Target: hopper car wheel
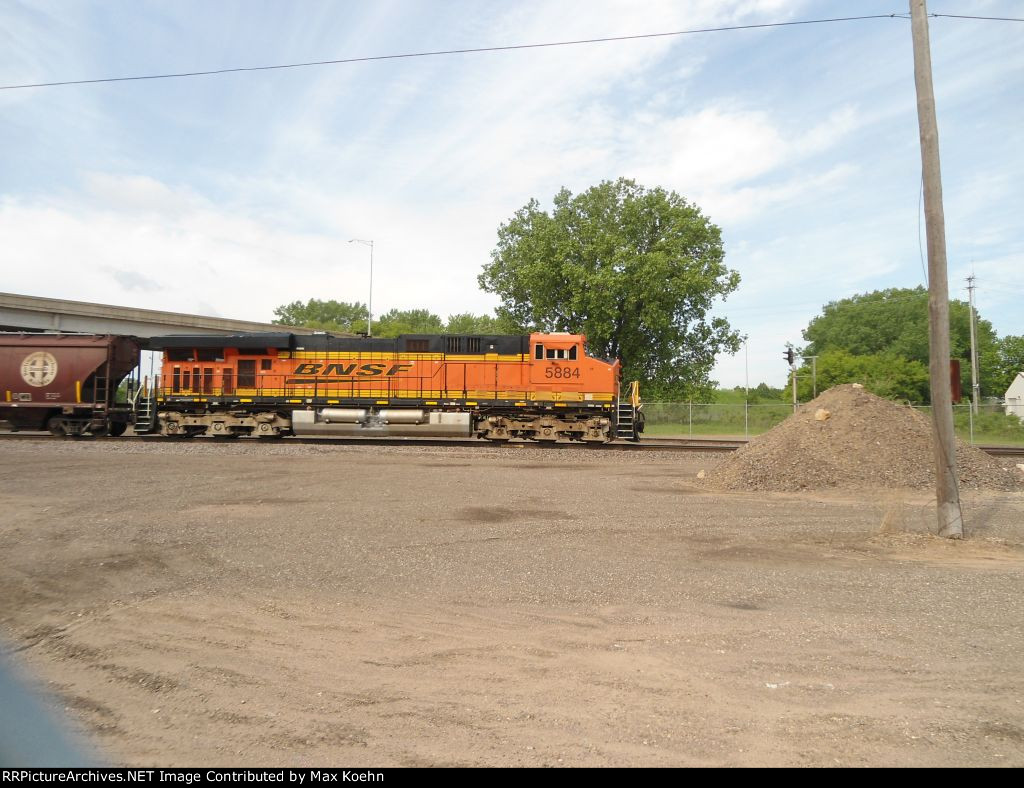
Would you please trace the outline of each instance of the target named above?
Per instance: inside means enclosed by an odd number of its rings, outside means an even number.
[[[59,416],[53,416],[47,421],[46,428],[52,434],[56,436],[64,436],[66,432],[64,420]]]
[[[126,422],[112,422],[109,426],[108,434],[113,437],[119,437],[124,434],[127,429],[128,425]]]
[[[109,425],[105,424],[89,428],[90,434],[96,437],[106,437],[109,433]]]

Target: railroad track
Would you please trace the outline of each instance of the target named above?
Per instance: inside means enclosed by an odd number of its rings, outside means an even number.
[[[205,437],[189,438],[149,435],[94,438],[89,436],[76,438],[57,437],[45,432],[0,432],[0,440],[66,440],[110,442],[115,441],[150,442],[155,445],[171,442],[194,442],[206,445],[230,445],[238,443],[262,442],[279,445],[362,446],[484,447],[518,449],[541,449],[554,450],[571,449],[627,451],[726,452],[733,451],[747,444],[746,439],[716,438],[647,438],[638,443],[616,441],[608,444],[588,443],[554,443],[515,441],[496,443],[473,438],[459,439],[398,438],[289,437],[277,439],[241,438],[237,439]],[[993,456],[1024,458],[1024,447],[975,445],[980,449]]]
[[[162,436],[156,435],[108,437],[96,438],[91,436],[73,437],[53,436],[47,432],[0,432],[0,441],[62,440],[111,442],[116,441],[150,442],[156,445],[163,443],[199,443],[203,445],[224,445],[262,443],[277,445],[364,446],[479,447],[527,449],[572,449],[638,451],[734,451],[746,441],[653,439],[638,443],[626,442],[599,443],[510,441],[501,443],[472,438],[460,439],[443,439],[390,437],[386,438],[312,437],[256,438],[199,437],[191,438]]]

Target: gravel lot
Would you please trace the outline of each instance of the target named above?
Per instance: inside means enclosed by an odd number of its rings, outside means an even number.
[[[193,443],[133,444],[110,441],[12,441],[0,445],[0,628],[10,649],[108,762],[137,765],[916,765],[1024,766],[1024,493],[968,492],[963,500],[970,538],[959,544],[929,536],[934,517],[929,493],[892,490],[819,493],[712,492],[696,484],[694,474],[719,460],[710,455],[498,448],[350,447]]]

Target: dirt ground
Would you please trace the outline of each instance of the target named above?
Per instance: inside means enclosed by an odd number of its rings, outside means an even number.
[[[694,485],[694,473],[717,461],[707,455],[501,448],[347,447],[8,441],[0,445],[0,628],[8,649],[109,763],[137,765],[331,765],[1024,766],[1024,498],[1021,493],[968,493],[963,501],[970,538],[958,544],[930,536],[933,503],[928,492],[715,493]]]

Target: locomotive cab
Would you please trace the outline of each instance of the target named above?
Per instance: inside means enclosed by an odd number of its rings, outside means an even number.
[[[567,384],[579,383],[581,379],[581,363],[585,356],[583,344],[586,338],[581,335],[565,334],[532,334],[530,346],[530,382],[534,384],[548,384],[552,383]]]

